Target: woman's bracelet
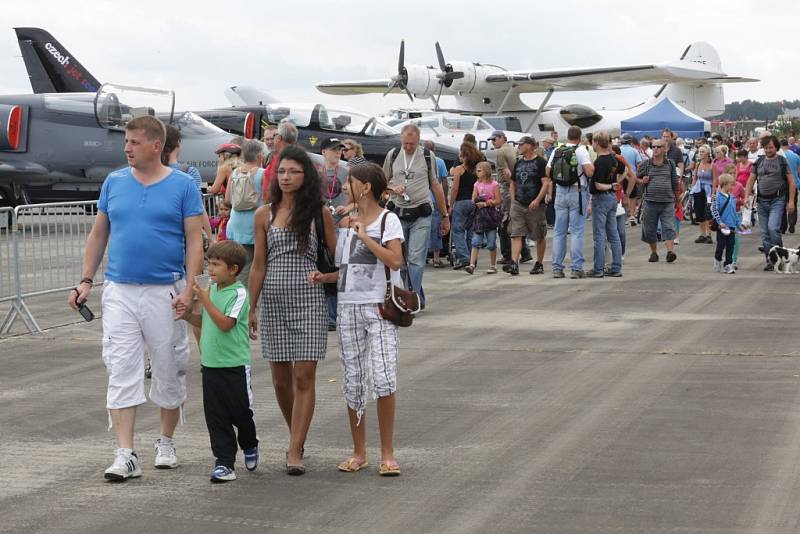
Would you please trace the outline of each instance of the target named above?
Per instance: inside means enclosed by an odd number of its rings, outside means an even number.
[[[90,278],[86,277],[80,280],[79,285],[86,283],[90,285],[91,286],[93,286],[93,280]]]

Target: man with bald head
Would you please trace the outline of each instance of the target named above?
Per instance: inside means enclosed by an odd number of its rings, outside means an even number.
[[[395,212],[401,220],[408,257],[408,269],[403,268],[402,273],[407,286],[412,285],[419,294],[421,305],[425,307],[425,299],[422,282],[432,221],[433,206],[429,198],[432,192],[443,221],[440,225],[440,233],[445,236],[450,230],[450,222],[443,190],[438,178],[435,153],[420,146],[420,131],[416,125],[408,124],[401,129],[401,147],[391,149],[386,157],[383,168],[388,183],[389,199],[386,207]]]

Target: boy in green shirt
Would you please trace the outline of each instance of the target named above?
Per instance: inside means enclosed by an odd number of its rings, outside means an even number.
[[[213,283],[206,289],[196,279],[192,290],[202,306],[202,313],[184,316],[188,323],[201,328],[200,342],[204,412],[210,437],[212,451],[216,458],[215,466],[210,476],[211,482],[228,482],[236,479],[234,465],[238,444],[243,450],[245,466],[250,472],[256,469],[258,462],[258,444],[252,404],[251,364],[248,318],[250,304],[247,290],[236,278],[248,259],[245,247],[234,241],[220,241],[209,248],[207,255],[209,276]],[[233,428],[238,428],[238,438]]]

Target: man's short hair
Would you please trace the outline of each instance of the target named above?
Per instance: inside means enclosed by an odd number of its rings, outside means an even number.
[[[165,144],[166,136],[166,130],[164,124],[158,119],[149,115],[145,115],[133,119],[127,123],[125,129],[128,131],[139,130],[144,132],[146,138],[150,141],[160,141],[162,146]]]
[[[780,146],[784,147],[788,147],[789,145],[789,143],[787,139],[785,138],[781,138],[780,141]]]
[[[404,125],[401,130],[401,135],[406,133],[410,131],[417,135],[419,138],[420,134],[420,130],[419,127],[415,124],[411,123],[407,123],[409,124]]]
[[[217,242],[210,246],[207,252],[208,259],[218,259],[224,262],[228,267],[233,266],[237,266],[237,274],[241,273],[247,261],[247,251],[242,245],[235,241],[231,240],[225,240]]]
[[[435,152],[435,143],[431,140],[424,140],[423,143],[423,147],[429,150],[430,151]]]
[[[609,148],[610,142],[610,136],[606,131],[601,131],[593,134],[593,141],[596,142],[601,149],[605,149]]]
[[[279,124],[277,128],[278,133],[284,142],[290,145],[296,144],[298,140],[298,131],[296,126],[292,123],[286,120],[282,120]]]
[[[769,134],[761,138],[761,147],[763,148],[772,143],[776,150],[780,148],[780,143],[778,139],[775,135]]]
[[[260,141],[252,139],[247,139],[242,144],[242,157],[245,162],[250,163],[254,163],[258,161],[258,158],[264,154],[265,148],[264,144]]]
[[[582,136],[582,132],[580,128],[576,126],[571,126],[567,132],[567,137],[568,141],[572,141],[579,142]]]

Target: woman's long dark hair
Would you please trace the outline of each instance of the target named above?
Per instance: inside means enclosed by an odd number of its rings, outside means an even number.
[[[477,146],[466,142],[460,146],[460,154],[464,160],[463,163],[464,167],[470,172],[475,172],[475,169],[478,163],[483,160],[483,157]]]
[[[287,146],[280,154],[280,161],[291,160],[299,163],[302,167],[304,174],[303,184],[296,193],[294,205],[288,223],[288,228],[294,231],[298,239],[300,252],[304,252],[308,244],[308,240],[315,217],[321,214],[322,204],[322,187],[319,175],[311,159],[305,151],[295,146]],[[279,186],[279,179],[275,178],[270,185],[270,191],[273,201],[271,206],[272,218],[276,216],[278,207],[282,200],[283,194]]]

